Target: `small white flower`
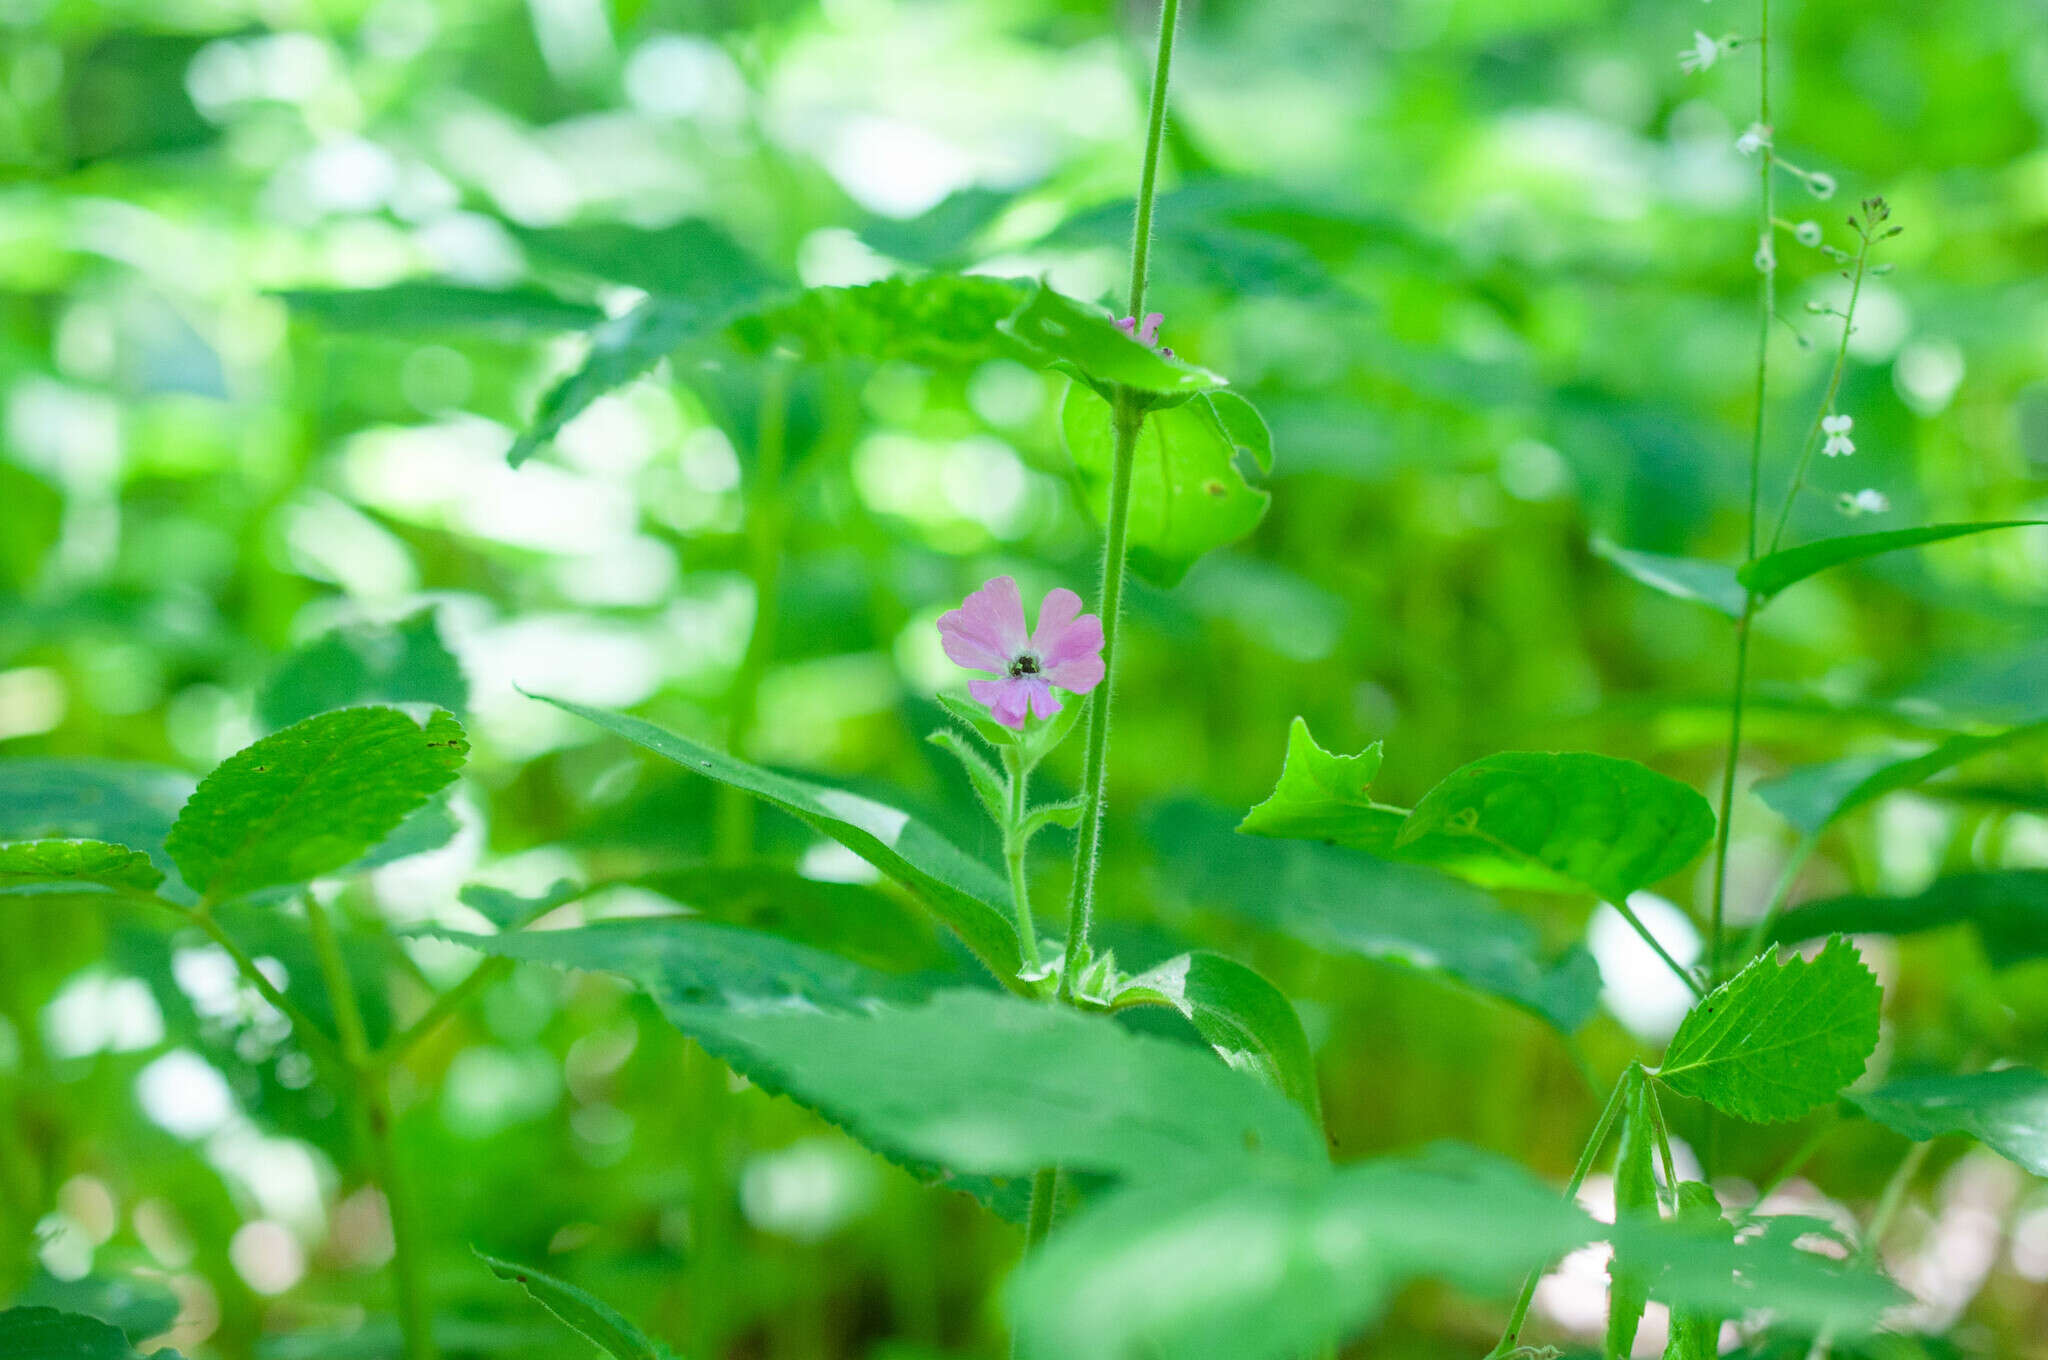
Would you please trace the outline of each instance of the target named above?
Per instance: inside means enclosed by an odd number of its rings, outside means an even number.
[[[1818,223],[1809,219],[1796,224],[1794,235],[1800,244],[1810,247],[1819,246],[1822,240],[1822,230]]]
[[[1775,270],[1776,262],[1774,247],[1769,233],[1767,232],[1760,236],[1753,259],[1754,267],[1761,273],[1770,273]]]
[[[1761,123],[1753,123],[1738,138],[1735,145],[1738,152],[1746,156],[1753,155],[1771,144],[1771,130]]]
[[[1722,42],[1700,31],[1695,31],[1691,47],[1679,53],[1678,58],[1681,71],[1688,74],[1710,69],[1724,52]]]
[[[1844,456],[1855,453],[1855,446],[1850,437],[1853,421],[1852,417],[1846,414],[1833,414],[1823,417],[1822,428],[1827,437],[1823,450],[1824,455],[1830,457]]]
[[[1824,172],[1809,172],[1805,178],[1806,186],[1815,198],[1823,200],[1830,199],[1836,191],[1836,181],[1832,176]]]
[[[1843,493],[1838,500],[1838,507],[1842,513],[1853,517],[1868,514],[1884,514],[1892,508],[1888,498],[1878,490],[1867,488],[1853,493]]]

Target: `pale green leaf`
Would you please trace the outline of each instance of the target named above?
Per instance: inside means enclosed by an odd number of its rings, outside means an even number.
[[[1020,195],[1015,191],[973,186],[955,191],[928,210],[912,218],[873,217],[855,230],[872,249],[893,259],[929,268],[948,268],[971,261],[973,241]]]
[[[1044,362],[1033,350],[1000,327],[1032,291],[1031,283],[976,275],[931,274],[917,278],[892,278],[854,287],[811,288],[792,301],[741,320],[734,329],[741,340],[757,350],[779,342],[816,361],[844,357],[877,362],[906,362],[934,368],[975,365],[999,358],[1031,364]]]
[[[151,892],[165,877],[143,853],[123,846],[92,840],[43,840],[0,843],[0,893],[28,888],[49,889],[89,888]]]
[[[373,707],[338,710],[310,718],[245,748],[206,777],[184,807],[167,840],[167,849],[189,886],[213,901],[280,885],[302,883],[347,866],[383,841],[412,813],[455,778],[469,749],[461,727],[448,714],[437,711],[423,728],[399,710]]]
[[[1921,1141],[1952,1134],[1971,1136],[2036,1176],[2048,1177],[2048,1076],[2029,1068],[2009,1067],[1979,1073],[1906,1078],[1866,1093],[1848,1095],[1847,1099],[1867,1116],[1910,1139]]]
[[[1956,874],[1940,878],[1919,894],[1905,897],[1843,896],[1813,902],[1780,916],[1771,934],[1777,942],[1795,942],[1835,933],[1903,935],[1967,924],[1979,934],[1989,961],[1999,969],[2048,955],[2048,869],[2007,869]]]
[[[288,291],[279,295],[291,311],[330,329],[402,336],[454,332],[477,332],[518,337],[585,328],[603,319],[601,310],[589,304],[567,301],[540,289],[491,289],[418,279],[366,290]]]
[[[616,1360],[662,1360],[655,1345],[612,1307],[580,1288],[533,1268],[505,1261],[478,1251],[478,1255],[496,1278],[519,1285],[526,1293],[557,1319]]]
[[[1615,903],[1683,868],[1712,840],[1716,821],[1705,799],[1689,786],[1632,761],[1588,753],[1507,752],[1477,760],[1448,776],[1423,798],[1395,838],[1395,851],[1483,879],[1497,877],[1524,886],[1587,892]]]
[[[1132,566],[1158,585],[1173,586],[1205,552],[1245,537],[1259,524],[1272,497],[1247,481],[1238,461],[1239,448],[1205,396],[1186,403],[1149,413],[1140,431],[1134,455],[1128,525]],[[1098,521],[1106,516],[1115,442],[1110,405],[1083,385],[1071,385],[1062,407],[1062,432]]]
[[[88,839],[123,845],[148,853],[161,870],[173,867],[161,848],[180,810],[195,786],[195,780],[183,772],[150,765],[94,759],[15,759],[0,762],[0,840]]]
[[[933,911],[1006,986],[1022,967],[1006,884],[994,869],[976,860],[903,811],[836,788],[815,784],[758,767],[640,720],[562,700],[538,697],[708,778],[739,788],[795,817],[917,892]]]
[[[1753,791],[1764,802],[1808,836],[1816,835],[1842,816],[1891,792],[1912,787],[1973,758],[2047,735],[2048,723],[2034,723],[1991,734],[1957,736],[1915,756],[1864,755],[1799,768],[1756,784]]]
[[[1106,313],[1040,285],[1004,323],[1005,331],[1049,359],[1068,363],[1096,385],[1118,385],[1161,396],[1185,396],[1225,386],[1223,377],[1177,358],[1168,357],[1125,334]]]
[[[1295,1101],[1314,1120],[1320,1123],[1321,1105],[1314,1060],[1299,1018],[1286,996],[1258,972],[1226,956],[1208,951],[1196,951],[1178,956],[1128,980],[1111,1000],[1114,1010],[1144,1005],[1164,1006],[1181,1014],[1230,1066],[1256,1074]]]
[[[1882,989],[1851,943],[1839,938],[1830,941],[1812,961],[1796,957],[1781,963],[1768,952],[1696,1004],[1667,1047],[1659,1078],[1678,1093],[1702,1100],[1729,1115],[1759,1123],[1796,1119],[1828,1102],[1860,1076],[1877,1042]]]
[[[1632,1063],[1623,1079],[1627,1083],[1614,1168],[1614,1201],[1616,1217],[1659,1214],[1659,1196],[1655,1173],[1655,1138],[1647,1084],[1641,1066]],[[1648,1300],[1654,1273],[1636,1263],[1631,1252],[1619,1252],[1609,1261],[1610,1299],[1603,1353],[1604,1360],[1628,1360]]]
[[[353,705],[419,703],[462,714],[468,702],[468,685],[460,664],[443,642],[434,610],[423,610],[391,625],[355,624],[332,630],[293,651],[275,670],[258,701],[258,715],[266,728],[275,730],[320,712]]]
[[[1741,618],[1746,606],[1747,594],[1734,569],[1717,563],[1623,548],[1602,537],[1593,538],[1590,550],[1639,582],[1672,598],[1703,604],[1731,618]]]
[[[2036,526],[2048,521],[2017,520],[1931,525],[1873,533],[1836,536],[1772,553],[1746,564],[1737,574],[1741,584],[1760,597],[1771,597],[1791,585],[1833,567],[1877,555],[1994,530]]]
[[[1374,802],[1368,791],[1382,764],[1382,744],[1376,741],[1354,756],[1329,753],[1316,742],[1305,719],[1297,716],[1291,724],[1283,769],[1271,796],[1248,812],[1237,829],[1247,834],[1320,840],[1342,844],[1351,843],[1362,825],[1385,824],[1387,813],[1398,821],[1406,812]],[[1384,849],[1391,844],[1392,834],[1368,834],[1370,847]]]
[[[96,1318],[39,1306],[25,1306],[0,1310],[0,1356],[30,1360],[141,1360],[141,1356],[120,1329]],[[153,1360],[180,1360],[176,1351],[166,1348],[152,1352]]]

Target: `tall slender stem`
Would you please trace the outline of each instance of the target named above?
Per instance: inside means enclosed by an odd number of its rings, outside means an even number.
[[[1122,596],[1125,579],[1134,455],[1146,413],[1136,394],[1120,388],[1113,406],[1114,442],[1100,599],[1105,673],[1099,698],[1090,706],[1082,783],[1082,817],[1078,833],[1058,998],[1070,1001],[1077,967],[1087,956],[1104,809],[1109,730],[1115,683]],[[1140,316],[1146,288],[1158,163],[1163,134],[1179,0],[1163,0],[1149,110],[1147,139],[1137,198],[1131,255],[1130,316]]]
[[[1004,757],[1009,780],[1008,824],[1004,829],[1004,855],[1007,867],[1022,961],[1027,969],[1035,974],[1041,965],[1040,949],[1030,900],[1026,863],[1028,841],[1022,830],[1027,804],[1029,767],[1013,748],[1006,748]]]
[[[1745,597],[1744,611],[1736,624],[1736,645],[1733,689],[1730,702],[1729,731],[1719,794],[1708,939],[1708,973],[1710,985],[1718,985],[1724,975],[1725,900],[1735,785],[1740,760],[1753,620],[1758,602],[1753,593]]]
[[[1871,248],[1875,238],[1869,223],[1863,225],[1864,239],[1857,255],[1849,300],[1842,316],[1841,333],[1826,392],[1802,444],[1800,458],[1780,509],[1768,545],[1768,551],[1775,552],[1781,543],[1797,496],[1804,487],[1806,476],[1827,415],[1831,413],[1845,372],[1848,347],[1853,330],[1853,319],[1867,271]]]
[[[394,1119],[385,1072],[374,1069],[367,1033],[343,955],[324,906],[309,892],[304,897],[310,933],[329,996],[342,1051],[351,1078],[373,1174],[385,1198],[393,1239],[393,1277],[400,1324],[407,1360],[435,1360],[430,1304],[424,1286],[418,1220],[408,1185],[399,1169],[393,1134]]]

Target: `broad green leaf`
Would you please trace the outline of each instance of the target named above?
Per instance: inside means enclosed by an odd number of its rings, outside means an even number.
[[[909,219],[874,217],[856,231],[872,249],[895,260],[931,269],[952,268],[972,261],[971,242],[1020,196],[1016,192],[975,186],[955,191],[924,213]]]
[[[1429,869],[1326,846],[1233,835],[1227,819],[1191,803],[1176,803],[1155,814],[1149,832],[1162,851],[1157,869],[1171,889],[1197,905],[1218,907],[1291,936],[1318,950],[1404,966],[1445,977],[1529,1010],[1568,1034],[1585,1022],[1597,1004],[1601,978],[1591,955],[1576,945],[1554,958],[1546,955],[1536,928],[1479,889]]]
[[[1423,798],[1395,838],[1395,853],[1436,863],[1482,879],[1499,876],[1523,886],[1587,892],[1615,903],[1683,868],[1712,840],[1716,823],[1706,800],[1690,787],[1633,761],[1587,753],[1507,752],[1477,760],[1448,776]]]
[[[1747,593],[1735,570],[1719,563],[1625,549],[1602,537],[1593,538],[1590,550],[1639,582],[1670,597],[1703,604],[1731,618],[1740,618],[1746,606]]]
[[[1374,802],[1368,791],[1382,763],[1382,744],[1376,741],[1354,756],[1341,756],[1324,750],[1313,737],[1305,719],[1297,716],[1291,725],[1283,770],[1271,796],[1248,812],[1237,830],[1248,834],[1350,843],[1360,823],[1404,819],[1407,812]],[[1390,832],[1374,837],[1371,844],[1383,849],[1392,843]]]
[[[140,1354],[118,1328],[97,1318],[40,1306],[23,1306],[0,1311],[0,1356],[18,1357],[22,1360],[141,1360]],[[180,1360],[176,1352],[167,1348],[153,1351],[153,1360]]]
[[[1719,1338],[1726,1310],[1707,1305],[1678,1303],[1672,1309],[1664,1360],[1715,1360],[1719,1353]],[[1734,1229],[1726,1220],[1712,1188],[1701,1182],[1683,1181],[1676,1187],[1678,1203],[1677,1228],[1698,1233],[1703,1241],[1733,1243]]]
[[[697,865],[640,877],[633,881],[711,920],[767,932],[888,972],[923,971],[978,978],[982,971],[953,936],[936,931],[929,912],[886,886],[820,881],[779,865],[751,863],[742,865]]]
[[[2001,969],[2035,958],[2048,957],[2048,869],[2010,869],[1957,874],[1938,879],[1922,893],[1908,897],[1844,896],[1813,902],[1782,915],[1771,933],[1778,942],[1796,942],[1836,933],[1903,935],[1967,924],[1978,932],[1991,965]]]
[[[1770,598],[1791,585],[1833,567],[1873,556],[1994,530],[2035,526],[2048,521],[2017,520],[1930,525],[1898,530],[1833,537],[1768,554],[1745,565],[1738,573],[1740,583],[1760,597]]]
[[[536,696],[708,778],[739,788],[795,817],[856,853],[886,874],[916,891],[936,914],[1005,985],[1011,985],[1021,966],[1007,886],[995,870],[971,857],[902,810],[838,789],[804,781],[753,765],[640,720],[562,700]]]
[[[1183,397],[1225,386],[1223,377],[1177,358],[1168,357],[1125,334],[1108,314],[1042,286],[1035,288],[1003,325],[1007,333],[1047,358],[1069,364],[1090,383],[1104,387],[1117,385],[1164,397]]]
[[[96,1319],[117,1328],[137,1343],[161,1334],[174,1324],[182,1308],[178,1297],[163,1280],[150,1276],[91,1273],[74,1280],[62,1280],[39,1268],[14,1300],[15,1305],[42,1307]]]
[[[564,300],[537,288],[499,290],[430,281],[409,281],[371,290],[289,291],[279,295],[291,311],[331,329],[401,335],[446,332],[483,332],[516,336],[548,334],[591,326],[604,318],[601,310],[588,304]]]
[[[1263,518],[1271,496],[1247,481],[1238,461],[1240,452],[1256,455],[1263,447],[1265,464],[1270,464],[1270,445],[1241,444],[1215,403],[1200,394],[1187,403],[1150,412],[1141,428],[1134,455],[1129,526],[1132,567],[1161,587],[1176,584],[1195,561],[1208,551],[1248,535]],[[1071,385],[1062,407],[1062,432],[1098,520],[1106,517],[1115,443],[1110,406],[1084,385]],[[1236,420],[1241,427],[1256,414]]]
[[[846,356],[860,360],[906,362],[936,368],[976,364],[1003,358],[1034,365],[1043,361],[1035,351],[999,327],[1025,300],[1033,284],[991,277],[938,274],[911,279],[898,277],[853,287],[820,287],[807,290],[793,301],[739,321],[735,333],[756,351],[781,341],[813,361]]]
[[[1979,1073],[1908,1078],[1890,1083],[1872,1092],[1848,1095],[1847,1100],[1871,1118],[1910,1139],[1921,1141],[1955,1133],[1973,1137],[2034,1175],[2048,1177],[2048,1076],[2029,1068],[2009,1067]]]
[[[91,839],[132,847],[150,854],[160,869],[170,869],[171,862],[161,849],[179,811],[196,785],[191,777],[179,771],[149,765],[101,760],[20,759],[0,761],[0,840]]]
[[[90,840],[42,840],[36,841],[0,843],[0,893],[26,888],[91,888],[151,891],[163,880],[164,874],[154,867],[148,856],[125,846]]]
[[[1764,802],[1808,836],[1816,835],[1846,814],[1892,792],[1917,785],[1972,758],[2047,735],[2048,723],[2034,723],[1992,734],[1956,736],[1919,755],[1904,758],[1881,755],[1855,756],[1796,769],[1754,785],[1754,793]]]
[[[1181,1014],[1230,1066],[1254,1073],[1283,1092],[1320,1124],[1321,1106],[1314,1060],[1293,1004],[1271,982],[1244,964],[1208,950],[1183,954],[1128,980],[1111,1001],[1114,1009],[1146,1005],[1166,1006]]]
[[[526,1266],[504,1261],[478,1251],[477,1255],[498,1279],[516,1284],[558,1320],[617,1360],[662,1360],[659,1350],[648,1338],[609,1305],[576,1286]]]
[[[1860,1076],[1877,1042],[1882,989],[1851,943],[1836,937],[1811,960],[1795,957],[1781,964],[1769,952],[1697,1003],[1681,1024],[1666,1051],[1658,1077],[1679,1094],[1703,1100],[1724,1113],[1759,1124],[1795,1119],[1830,1101]]]
[[[1655,1174],[1654,1128],[1650,1111],[1648,1085],[1640,1065],[1632,1064],[1623,1079],[1629,1086],[1624,1102],[1614,1169],[1614,1200],[1617,1219],[1628,1216],[1659,1215],[1659,1197]],[[1605,1360],[1629,1360],[1655,1275],[1634,1262],[1632,1253],[1619,1252],[1609,1261],[1610,1303],[1603,1353]]]
[[[1412,1280],[1440,1277],[1480,1295],[1509,1296],[1522,1275],[1592,1240],[1598,1226],[1525,1171],[1484,1154],[1442,1147],[1419,1157],[1370,1161],[1312,1176],[1268,1177],[1231,1172],[1121,1191],[1066,1223],[1011,1277],[1008,1306],[1024,1360],[1288,1360],[1313,1353],[1372,1323],[1399,1289]]]
[[[388,837],[409,815],[455,778],[469,749],[461,727],[446,713],[436,711],[423,729],[398,709],[372,707],[339,710],[310,718],[245,748],[206,777],[186,804],[165,845],[189,886],[214,901],[280,885],[303,883],[349,865]]]
[[[445,709],[459,716],[467,706],[468,685],[458,660],[446,649],[433,610],[423,610],[392,625],[358,624],[335,629],[292,652],[277,668],[258,700],[258,715],[266,728],[274,730],[321,712],[353,705],[419,703]]]
[[[684,219],[666,226],[648,229],[613,222],[518,230],[519,241],[538,262],[568,270],[590,279],[639,288],[652,295],[718,305],[770,295],[786,285],[721,227],[701,219]]]

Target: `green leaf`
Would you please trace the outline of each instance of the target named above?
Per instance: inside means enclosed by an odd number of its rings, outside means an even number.
[[[1831,940],[1812,961],[1795,957],[1781,964],[1768,953],[1697,1003],[1680,1026],[1667,1049],[1659,1078],[1678,1093],[1702,1100],[1726,1114],[1757,1123],[1795,1119],[1828,1102],[1859,1077],[1878,1040],[1882,989],[1851,943],[1839,938]]]
[[[1567,1034],[1582,1025],[1596,1007],[1601,978],[1590,954],[1575,945],[1554,959],[1545,956],[1537,929],[1481,890],[1424,867],[1390,862],[1347,850],[1231,834],[1228,821],[1195,804],[1180,802],[1164,808],[1151,820],[1150,838],[1164,849],[1157,869],[1170,887],[1196,905],[1220,907],[1329,953],[1359,957],[1433,973],[1527,1009]]]
[[[804,781],[758,767],[635,718],[543,696],[535,696],[706,777],[743,790],[789,814],[856,853],[889,876],[913,889],[1006,986],[1016,978],[1021,963],[1007,886],[995,870],[965,853],[905,812],[843,790]]]
[[[566,301],[538,288],[499,290],[420,280],[367,290],[287,291],[278,295],[292,311],[330,329],[401,335],[449,332],[483,332],[517,337],[548,334],[591,326],[603,319],[603,312],[590,304]]]
[[[768,296],[787,285],[719,226],[701,219],[685,219],[652,230],[611,222],[516,231],[521,243],[537,261],[601,281],[638,288],[656,296],[685,299],[711,306],[728,306],[736,301]]]
[[[460,725],[446,713],[436,711],[423,729],[396,708],[353,708],[308,718],[243,750],[206,776],[185,806],[165,845],[189,886],[214,901],[280,885],[302,883],[344,867],[383,841],[416,809],[457,776],[469,748]]]
[[[19,759],[0,761],[0,840],[87,839],[128,846],[151,854],[160,869],[172,867],[161,848],[178,813],[194,788],[194,780],[180,771],[147,765],[103,760]]]
[[[151,891],[165,878],[146,855],[125,846],[90,840],[42,840],[25,842],[0,843],[0,894],[25,888],[47,889],[73,887]]]
[[[585,1291],[545,1273],[476,1252],[497,1279],[516,1284],[558,1320],[617,1360],[662,1360],[659,1352],[652,1342],[613,1308]]]
[[[1320,1125],[1321,1105],[1314,1060],[1298,1016],[1286,996],[1258,972],[1219,953],[1197,951],[1183,954],[1128,980],[1111,1000],[1114,1010],[1146,1005],[1167,1006],[1182,1015],[1231,1067],[1254,1073],[1284,1093]]]
[[[1085,798],[1078,798],[1038,805],[1027,812],[1021,826],[1021,833],[1027,841],[1048,826],[1055,825],[1071,830],[1077,827],[1085,807]]]
[[[1750,562],[1737,573],[1740,583],[1760,597],[1771,597],[1791,585],[1833,567],[1872,556],[1994,530],[2040,525],[2048,521],[2017,520],[1931,525],[1883,532],[1832,537],[1769,554]]]
[[[1033,284],[991,277],[938,274],[911,279],[898,277],[853,287],[820,287],[807,290],[793,301],[741,320],[735,329],[742,342],[758,351],[780,341],[812,361],[844,357],[877,362],[906,362],[934,368],[966,366],[1003,358],[1034,365],[1044,361],[1036,352],[999,327],[1025,299]]]
[[[1126,335],[1106,312],[1068,298],[1042,285],[1034,289],[1021,306],[1004,322],[1005,331],[1045,357],[1072,365],[1090,384],[1102,387],[1118,385],[1161,396],[1187,396],[1225,386],[1225,380],[1217,374],[1177,358],[1168,357]]]
[[[163,1280],[150,1276],[91,1273],[74,1280],[62,1280],[39,1268],[14,1299],[16,1305],[42,1307],[92,1318],[116,1327],[133,1341],[140,1342],[159,1335],[171,1328],[182,1308],[178,1296]]]
[[[1020,196],[1016,192],[975,186],[955,191],[926,212],[909,219],[874,217],[857,229],[859,236],[874,250],[893,259],[928,268],[950,268],[972,260],[971,242]]]
[[[1304,718],[1297,716],[1291,724],[1283,770],[1271,796],[1249,811],[1237,829],[1242,833],[1347,843],[1362,820],[1371,820],[1373,813],[1392,813],[1398,819],[1407,813],[1376,803],[1368,791],[1382,764],[1382,744],[1376,741],[1354,756],[1341,756],[1326,751],[1316,742]],[[1375,837],[1372,844],[1383,847],[1391,842],[1391,834]]]
[[[1919,755],[1903,758],[1880,755],[1856,756],[1799,768],[1756,784],[1753,791],[1765,803],[1808,836],[1817,835],[1840,817],[1889,793],[1914,786],[1967,760],[2048,734],[2048,722],[2023,725],[1996,734],[1956,736]]]
[[[741,316],[770,300],[778,290],[765,285],[757,292],[722,290],[703,298],[649,297],[625,313],[601,323],[591,331],[589,351],[580,367],[545,394],[529,427],[515,439],[507,454],[508,462],[517,468],[601,396],[628,383],[683,346],[719,332]]]
[[[954,756],[962,766],[980,802],[991,819],[999,827],[1007,826],[1010,818],[1008,785],[956,729],[946,728],[932,732],[926,739],[930,744]]]
[[[1640,1064],[1631,1064],[1623,1079],[1631,1087],[1625,1095],[1614,1170],[1615,1218],[1641,1215],[1658,1216],[1659,1196],[1655,1175],[1655,1138],[1647,1084]],[[1628,1360],[1649,1296],[1654,1273],[1637,1265],[1630,1252],[1619,1252],[1609,1261],[1610,1303],[1603,1355],[1606,1360]]]
[[[1012,1276],[1008,1305],[1025,1360],[1283,1360],[1312,1353],[1369,1324],[1407,1282],[1440,1277],[1478,1295],[1508,1295],[1523,1274],[1593,1239],[1598,1226],[1526,1172],[1497,1158],[1459,1148],[1437,1148],[1419,1157],[1383,1159],[1285,1179],[1232,1172],[1119,1192],[1066,1223]]]
[[[1485,757],[1452,773],[1423,798],[1395,838],[1396,853],[1440,864],[1484,881],[1494,879],[1534,888],[1588,892],[1615,903],[1683,868],[1712,840],[1716,823],[1707,802],[1692,788],[1635,762],[1591,753],[1508,753]]]
[[[1678,1304],[1672,1307],[1665,1360],[1717,1360],[1724,1312],[1711,1306]],[[1702,1241],[1734,1243],[1734,1227],[1726,1221],[1712,1187],[1700,1182],[1683,1181],[1676,1187],[1678,1202],[1677,1228],[1698,1234]]]
[[[1780,917],[1771,934],[1776,941],[1790,943],[1835,933],[1902,935],[1966,924],[1977,930],[1991,965],[2001,969],[2035,958],[2048,957],[2048,869],[2011,869],[1958,874],[1938,879],[1922,893],[1907,897],[1843,896],[1809,903]]]
[[[488,885],[477,884],[464,886],[458,893],[458,901],[482,915],[501,930],[508,930],[545,915],[553,910],[588,894],[592,890],[564,877],[538,895],[530,897]]]
[[[1069,695],[1053,717],[1041,720],[1027,713],[1025,729],[1019,736],[1020,755],[1027,771],[1033,770],[1063,744],[1088,713],[1094,697],[1090,694],[1077,697]]]
[[[139,1354],[119,1329],[95,1318],[41,1306],[13,1307],[0,1312],[0,1356],[19,1357],[23,1360],[142,1360]],[[167,1348],[152,1352],[153,1360],[179,1360],[178,1353]]]
[[[1208,551],[1246,536],[1259,524],[1272,497],[1247,481],[1237,459],[1241,449],[1212,400],[1198,395],[1193,401],[1147,414],[1135,448],[1129,520],[1130,563],[1144,577],[1165,588],[1176,584],[1195,561]],[[1062,407],[1062,431],[1097,519],[1106,518],[1115,439],[1109,405],[1082,384],[1071,385]]]
[[[2048,1076],[2029,1068],[2009,1067],[1979,1073],[1920,1077],[1898,1080],[1871,1092],[1848,1095],[1847,1100],[1870,1118],[1915,1142],[1958,1133],[1974,1138],[2036,1176],[2048,1177]]]
[[[356,624],[332,630],[291,653],[276,669],[258,701],[259,719],[272,731],[323,711],[355,705],[418,703],[445,709],[459,716],[467,706],[468,685],[459,662],[443,643],[434,610],[423,610],[392,625]]]
[[[887,972],[922,971],[967,979],[981,976],[980,968],[950,934],[941,936],[927,911],[884,886],[820,881],[783,866],[751,863],[742,865],[696,865],[644,876],[633,881],[712,920],[763,931]]]
[[[1590,550],[1639,582],[1672,598],[1703,604],[1731,618],[1740,618],[1746,608],[1747,594],[1734,569],[1718,563],[1625,549],[1602,537],[1593,538]]]
[[[936,701],[947,713],[979,736],[992,747],[999,749],[1017,744],[1022,735],[994,721],[986,707],[952,694],[940,693],[935,696]]]

